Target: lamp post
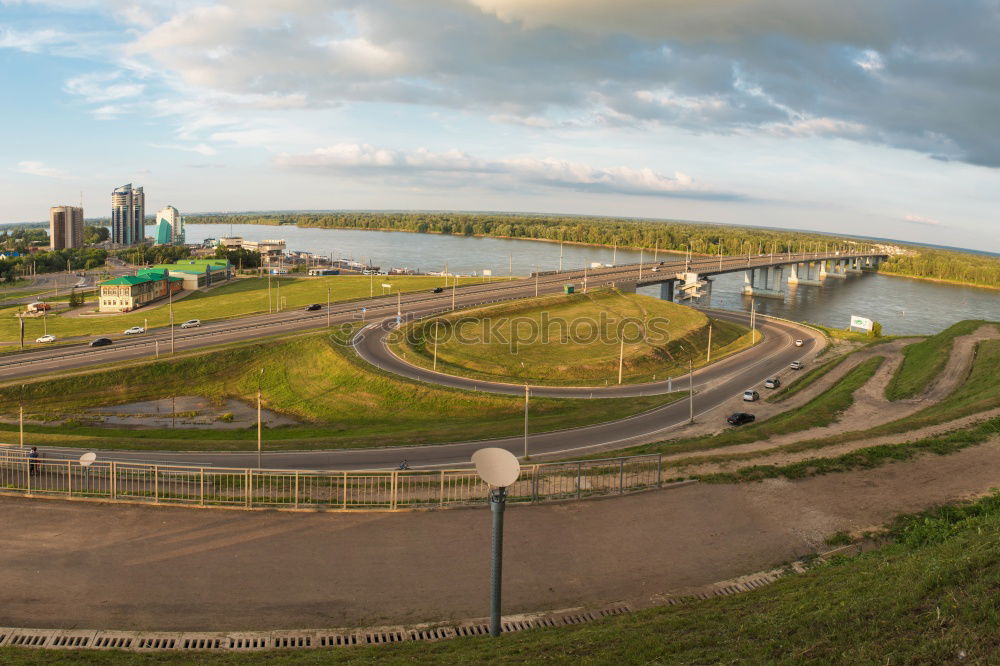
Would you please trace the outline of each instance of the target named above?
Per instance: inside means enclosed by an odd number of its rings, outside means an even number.
[[[331,326],[331,290],[328,286],[327,293],[327,328],[329,329]]]
[[[529,460],[528,436],[529,432],[529,409],[530,389],[529,385],[525,385],[524,422],[524,459]]]
[[[258,375],[257,386],[257,468],[261,469],[262,447],[262,429],[261,406],[261,381],[264,370],[262,367]]]
[[[19,448],[24,449],[24,440],[23,417],[24,412],[23,407],[25,385],[21,384],[21,399],[19,402]]]
[[[168,274],[168,308],[169,318],[170,338],[171,354],[174,354],[175,347],[174,344],[174,321],[172,311],[172,292],[173,290],[169,280],[169,272]]]
[[[477,451],[472,455],[472,461],[480,478],[489,486],[489,501],[492,518],[491,549],[491,595],[489,632],[495,638],[501,634],[501,598],[502,576],[503,520],[508,487],[516,481],[520,474],[520,466],[515,456],[506,450],[497,448],[485,448]]]

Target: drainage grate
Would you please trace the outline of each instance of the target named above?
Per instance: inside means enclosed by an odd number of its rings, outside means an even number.
[[[400,642],[405,640],[403,633],[400,631],[386,631],[382,632],[369,632],[364,634],[365,643],[370,644],[382,644]]]
[[[177,639],[172,637],[139,637],[135,645],[135,649],[162,650],[175,648],[177,643]]]
[[[53,632],[43,631],[32,631],[28,632],[22,631],[11,634],[6,645],[22,647],[44,647],[48,642],[51,637]]]
[[[93,647],[103,649],[129,649],[133,647],[134,637],[122,635],[98,635],[94,640]]]
[[[338,647],[351,646],[359,644],[358,636],[355,634],[331,634],[329,635],[319,636],[319,647]]]
[[[85,648],[90,647],[91,642],[96,632],[92,631],[85,633],[76,633],[68,632],[55,636],[50,643],[48,647],[65,648]]]
[[[410,640],[423,641],[433,641],[453,638],[457,635],[471,635],[457,633],[462,630],[462,627],[453,628],[447,627],[437,627],[435,628],[430,628],[411,630],[410,635]]]
[[[192,637],[185,637],[179,641],[179,648],[187,650],[204,650],[219,649],[223,647],[223,639],[218,637],[208,637],[194,636]],[[228,647],[228,640],[227,643],[226,647]]]
[[[289,648],[308,648],[313,647],[313,640],[311,636],[299,635],[289,635],[287,636],[276,636],[273,640],[273,647],[286,649]]]
[[[268,638],[260,635],[230,635],[228,649],[237,650],[257,650],[264,649],[269,647],[269,642]]]

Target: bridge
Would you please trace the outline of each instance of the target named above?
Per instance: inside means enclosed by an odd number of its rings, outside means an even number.
[[[711,296],[712,276],[728,273],[744,272],[743,294],[750,296],[783,298],[782,283],[820,286],[827,278],[842,279],[851,274],[859,274],[867,270],[876,270],[879,262],[889,257],[883,253],[862,251],[853,253],[833,252],[809,252],[727,256],[712,258],[696,258],[686,257],[681,268],[680,262],[655,262],[649,265],[639,264],[630,266],[635,274],[634,286],[661,285],[661,299],[686,301]]]

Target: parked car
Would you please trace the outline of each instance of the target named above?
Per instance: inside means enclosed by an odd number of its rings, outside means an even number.
[[[96,347],[107,346],[113,344],[113,342],[110,338],[103,337],[97,338],[91,341],[89,345],[91,347]]]
[[[743,401],[754,401],[758,400],[760,396],[758,392],[754,390],[748,390],[743,393]]]
[[[755,416],[752,414],[739,412],[731,415],[727,418],[727,422],[731,425],[736,426],[742,425],[747,423],[751,423],[755,421]]]
[[[660,269],[659,266],[655,266],[650,270],[653,272],[659,272]]]
[[[794,343],[796,347],[801,347],[804,345],[804,341],[801,339],[796,339]]]
[[[307,306],[306,306],[305,310],[308,311],[316,311],[321,309],[323,307],[319,304],[311,304]]]
[[[47,343],[54,342],[57,337],[51,334],[46,334],[36,339],[36,343]]]
[[[145,332],[145,328],[138,326],[134,326],[122,332],[126,335],[141,334]]]
[[[436,287],[432,290],[434,294],[435,293],[441,293],[445,290],[444,289],[443,287]]]
[[[201,324],[200,320],[196,319],[192,319],[184,322],[180,326],[180,328],[185,329],[193,328],[195,327],[199,327]]]
[[[803,368],[804,366],[802,362],[800,361],[794,361],[790,364],[790,368],[793,370],[799,370]]]
[[[764,383],[764,387],[770,389],[774,389],[779,388],[781,384],[780,379],[776,377],[772,377],[767,379]]]

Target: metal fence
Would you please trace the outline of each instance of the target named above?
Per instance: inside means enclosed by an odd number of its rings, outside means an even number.
[[[323,471],[184,466],[97,460],[86,468],[78,460],[45,458],[29,459],[24,449],[0,446],[0,492],[42,496],[198,506],[224,506],[248,508],[346,510],[394,510],[438,507],[486,502],[488,488],[473,470]],[[661,455],[525,465],[517,481],[508,488],[508,501],[523,503],[626,493],[662,486],[665,481]]]

